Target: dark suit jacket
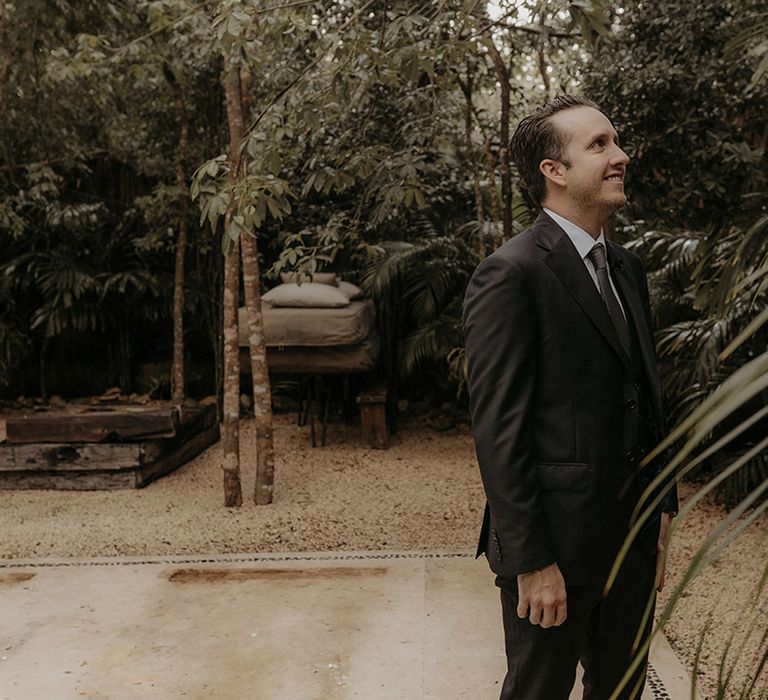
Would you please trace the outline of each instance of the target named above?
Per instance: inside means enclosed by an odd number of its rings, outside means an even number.
[[[505,243],[477,267],[468,286],[464,304],[464,325],[472,430],[487,502],[478,555],[484,551],[495,574],[508,578],[556,562],[568,584],[590,583],[606,574],[628,530],[629,517],[640,493],[656,471],[637,468],[638,387],[598,290],[569,237],[543,212],[531,228]],[[651,332],[648,292],[642,263],[634,253],[607,241],[607,253],[613,281],[636,328],[652,406],[655,439],[661,439],[664,428],[660,387]],[[671,493],[659,510],[677,510],[676,493]],[[655,545],[655,533],[651,531],[651,553]]]

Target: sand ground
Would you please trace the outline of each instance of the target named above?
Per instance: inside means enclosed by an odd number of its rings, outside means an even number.
[[[331,422],[326,447],[311,448],[308,427],[296,427],[293,414],[276,415],[275,435],[276,457],[275,499],[273,505],[258,507],[252,503],[254,438],[252,421],[243,421],[241,432],[244,505],[234,510],[223,507],[220,445],[215,445],[184,467],[139,491],[87,492],[41,491],[0,491],[1,558],[169,555],[344,550],[414,550],[468,552],[474,549],[484,501],[471,439],[466,423],[438,433],[417,416],[406,420],[386,451],[368,448],[355,427]],[[759,637],[768,626],[768,596],[753,604],[755,585],[764,570],[768,548],[768,518],[761,517],[724,550],[719,559],[690,584],[666,628],[666,634],[683,663],[692,668],[698,641],[706,627],[698,681],[701,698],[715,698],[719,657],[730,636],[736,634],[734,680],[744,679],[754,669]],[[711,499],[706,499],[678,528],[670,551],[667,588],[660,597],[660,609],[680,579],[698,544],[725,514]],[[685,484],[680,492],[684,501],[695,488]]]

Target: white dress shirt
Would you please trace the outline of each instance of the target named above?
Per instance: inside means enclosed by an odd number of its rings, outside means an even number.
[[[587,256],[596,243],[602,243],[606,251],[606,266],[611,287],[626,320],[626,314],[617,289],[613,281],[607,258],[607,244],[602,230],[596,240],[582,228],[547,208],[543,207],[544,211],[563,229],[575,247],[596,287],[600,291],[596,271],[592,262]]]

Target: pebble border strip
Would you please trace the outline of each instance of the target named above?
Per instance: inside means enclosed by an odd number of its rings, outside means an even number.
[[[178,558],[169,559],[157,558],[126,560],[122,559],[110,560],[68,560],[36,562],[32,560],[26,561],[0,560],[0,569],[19,568],[44,568],[94,566],[127,566],[153,564],[187,564],[273,562],[300,561],[341,561],[403,559],[443,559],[472,558],[471,554],[463,553],[395,552],[385,553],[355,554],[317,554],[313,555],[299,554],[252,556]]]
[[[0,569],[21,568],[46,568],[92,566],[125,566],[155,564],[177,565],[182,564],[239,563],[303,561],[348,561],[402,559],[446,559],[471,558],[472,554],[460,553],[394,552],[392,553],[346,554],[286,555],[242,557],[204,557],[181,559],[161,559],[98,561],[94,560],[45,562],[0,562]],[[654,700],[672,700],[654,667],[648,663],[648,685],[653,695]]]
[[[650,663],[648,663],[647,676],[647,684],[652,693],[654,700],[672,700],[670,695],[656,671]]]

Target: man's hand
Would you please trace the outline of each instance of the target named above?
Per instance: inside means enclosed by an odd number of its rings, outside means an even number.
[[[666,536],[667,528],[673,516],[669,513],[661,513],[660,530],[657,545],[656,569],[655,586],[657,591],[661,592],[664,586],[665,580],[666,552]]]
[[[539,625],[543,628],[562,625],[567,618],[566,595],[565,582],[557,564],[553,563],[547,567],[517,575],[518,589],[518,602],[517,613],[520,618],[528,617],[531,624]]]

